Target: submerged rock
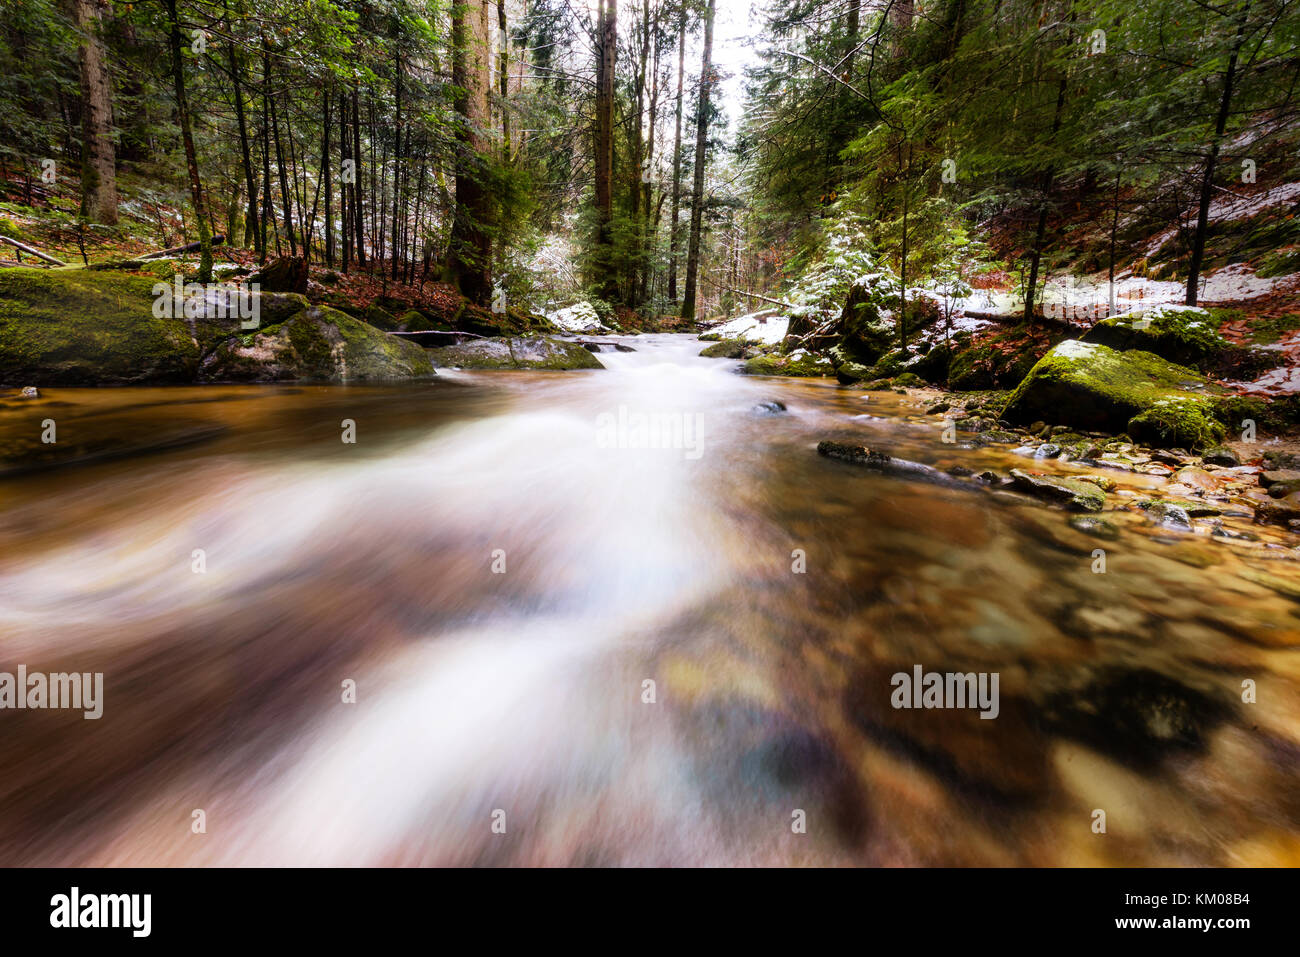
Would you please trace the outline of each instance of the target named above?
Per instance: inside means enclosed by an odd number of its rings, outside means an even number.
[[[1233,450],[1224,446],[1219,446],[1205,451],[1202,455],[1202,460],[1205,464],[1234,467],[1240,464],[1239,458]]]
[[[1114,523],[1094,515],[1077,515],[1069,518],[1069,525],[1078,531],[1105,540],[1117,540],[1120,536],[1120,529]]]
[[[949,474],[931,466],[893,457],[884,451],[826,440],[818,443],[817,454],[888,475],[952,487],[971,487],[969,483],[960,480]]]
[[[577,343],[551,338],[501,338],[479,339],[429,350],[429,354],[436,366],[470,369],[523,369],[546,370],[600,369],[605,368],[594,355]]]
[[[777,415],[785,412],[787,408],[785,404],[776,400],[770,400],[758,404],[754,407],[754,411],[766,415]]]
[[[1161,501],[1144,501],[1137,504],[1144,511],[1148,519],[1163,527],[1181,531],[1192,531],[1191,519],[1186,509],[1173,503]]]
[[[1224,703],[1206,692],[1187,686],[1174,678],[1151,669],[1110,666],[1046,692],[1040,711],[1047,727],[1138,767],[1156,763],[1181,752],[1198,752],[1204,750],[1209,732],[1229,716]]]
[[[1077,480],[1029,472],[1021,469],[1012,469],[1010,474],[1017,488],[1037,497],[1061,504],[1073,510],[1095,512],[1103,508],[1105,500],[1104,492],[1095,485]]]

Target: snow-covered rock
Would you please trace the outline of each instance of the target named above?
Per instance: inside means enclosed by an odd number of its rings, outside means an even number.
[[[600,333],[610,332],[609,328],[604,325],[591,302],[583,301],[572,306],[547,314],[547,318],[558,327],[566,332],[576,334],[595,332]]]

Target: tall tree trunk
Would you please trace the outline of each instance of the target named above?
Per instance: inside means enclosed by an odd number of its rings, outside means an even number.
[[[325,247],[324,251],[326,266],[332,269],[334,265],[335,243],[334,238],[332,185],[330,146],[331,115],[330,106],[330,87],[326,86],[322,92],[322,143],[321,164],[324,182],[325,206],[324,213]]]
[[[712,48],[715,0],[708,0],[705,18],[705,37],[703,49],[697,122],[691,221],[685,285],[681,315],[683,319],[694,320],[696,313],[696,290],[699,265],[704,196],[705,168],[707,164],[707,141],[710,95],[712,84]]]
[[[354,83],[351,99],[353,123],[352,133],[353,141],[352,155],[355,174],[352,186],[353,202],[353,211],[352,216],[355,233],[354,250],[357,264],[364,267],[366,260],[364,237],[364,225],[362,179],[362,155],[360,135],[361,126],[358,91]]]
[[[187,162],[189,183],[200,245],[200,262],[198,281],[202,283],[210,283],[212,275],[212,252],[211,235],[206,214],[198,165],[185,89],[180,28],[176,0],[165,0],[169,24],[172,74],[178,115]]]
[[[395,41],[395,131],[391,249],[391,278],[396,282],[399,274],[399,239],[401,219],[400,215],[403,159],[402,140],[403,125],[402,118],[402,68],[400,44]]]
[[[73,10],[76,26],[82,35],[78,51],[83,129],[81,185],[82,191],[81,214],[91,221],[109,225],[116,224],[118,216],[118,199],[115,175],[115,152],[113,140],[112,107],[113,103],[111,77],[106,64],[101,35],[105,4],[100,0],[73,0]]]
[[[1236,18],[1237,29],[1229,58],[1215,126],[1215,133],[1206,162],[1201,184],[1196,229],[1194,234],[1185,299],[1185,304],[1195,306],[1198,299],[1199,276],[1203,261],[1208,225],[1208,214],[1213,194],[1213,179],[1230,109],[1240,49],[1243,45],[1250,6],[1248,1]]]
[[[672,205],[669,233],[668,298],[675,303],[677,299],[677,260],[679,241],[679,227],[681,184],[681,159],[683,104],[684,50],[686,27],[686,9],[683,1],[679,14],[678,33],[678,63],[675,130],[673,162]]]
[[[280,187],[285,229],[290,247],[291,256],[297,257],[297,246],[292,211],[292,194],[289,188],[287,177],[287,171],[274,96],[270,100],[270,113]]]
[[[613,267],[612,221],[613,131],[614,89],[617,48],[617,0],[599,0],[599,58],[597,66],[595,166],[595,196],[597,211],[597,249],[596,254],[597,284],[603,299],[614,299],[617,294],[617,282]]]
[[[499,84],[502,136],[502,159],[508,163],[512,156],[510,117],[508,106],[509,86],[509,50],[508,27],[505,0],[497,0],[499,57],[498,56]]]
[[[248,194],[247,217],[244,240],[245,247],[251,241],[256,249],[261,253],[257,211],[258,193],[256,173],[254,168],[241,80],[241,71],[234,43],[227,44],[228,62],[232,81],[237,122],[239,131],[242,165]],[[227,242],[233,244],[234,236],[227,236]]]
[[[479,169],[485,150],[484,133],[490,121],[488,96],[490,44],[488,0],[457,0],[452,9],[452,83],[457,89],[455,107],[460,116],[456,157],[456,202],[449,246],[447,270],[449,280],[472,302],[485,306],[489,304],[491,295],[491,238],[487,229],[490,198],[483,186]]]

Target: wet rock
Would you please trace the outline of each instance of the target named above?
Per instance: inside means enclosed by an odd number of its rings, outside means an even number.
[[[1300,525],[1300,507],[1284,501],[1260,503],[1255,507],[1255,522],[1259,524],[1275,525],[1285,528],[1294,528]]]
[[[576,343],[552,338],[539,337],[535,338],[497,338],[473,340],[428,351],[436,366],[470,369],[519,369],[552,370],[598,369],[605,368],[594,355]]]
[[[1120,529],[1113,523],[1105,519],[1091,515],[1078,515],[1069,517],[1069,525],[1079,531],[1104,540],[1117,540],[1120,536]]]
[[[33,386],[29,386],[21,389],[19,394],[19,398],[28,399],[40,398],[39,390]]]
[[[774,400],[770,400],[758,404],[754,407],[754,411],[766,415],[774,415],[784,413],[787,409],[784,403]]]
[[[1155,764],[1176,754],[1203,751],[1210,731],[1227,719],[1228,709],[1221,700],[1165,674],[1150,669],[1108,666],[1080,679],[1073,677],[1045,694],[1041,712],[1044,723],[1049,729],[1131,764],[1141,766]]]
[[[1216,476],[1206,470],[1193,466],[1188,466],[1180,469],[1171,476],[1171,482],[1206,491],[1215,491],[1221,488],[1223,484]]]
[[[1013,469],[1010,474],[1017,488],[1039,498],[1064,505],[1072,510],[1094,512],[1103,509],[1105,498],[1104,493],[1094,485],[1073,479],[1034,473],[1019,469]]]
[[[981,444],[1013,444],[1021,441],[1021,436],[1012,432],[1000,429],[991,429],[978,435]]]
[[[1275,482],[1268,487],[1267,491],[1269,496],[1273,498],[1285,498],[1294,494],[1300,491],[1300,480],[1288,480],[1290,481]]]
[[[1089,474],[1076,477],[1078,481],[1089,483],[1094,485],[1106,492],[1112,492],[1117,488],[1117,484],[1115,480],[1109,477],[1099,475]]]
[[[949,403],[945,401],[942,401],[926,409],[926,414],[931,415],[937,415],[947,412],[951,407]]]
[[[1190,517],[1184,508],[1169,502],[1157,501],[1138,502],[1138,507],[1144,511],[1148,519],[1163,527],[1180,531],[1192,531],[1192,525]]]
[[[1291,483],[1300,481],[1300,470],[1284,469],[1268,470],[1261,472],[1258,478],[1260,486],[1267,488],[1275,484],[1285,482]]]
[[[1206,450],[1202,455],[1203,463],[1214,465],[1230,467],[1234,467],[1240,464],[1239,459],[1234,451],[1224,446],[1220,446]]]
[[[747,343],[741,338],[732,338],[720,341],[703,349],[699,354],[702,357],[715,358],[741,359],[744,355]]]
[[[970,487],[966,483],[932,466],[893,457],[883,451],[834,441],[824,440],[818,444],[817,451],[820,455],[890,476],[952,487]]]
[[[1271,589],[1279,594],[1296,601],[1300,601],[1300,579],[1294,578],[1286,578],[1247,566],[1240,568],[1238,573],[1242,578]]]
[[[1046,458],[1054,458],[1060,455],[1062,450],[1060,446],[1052,443],[1044,443],[1035,450],[1035,458],[1045,459]]]

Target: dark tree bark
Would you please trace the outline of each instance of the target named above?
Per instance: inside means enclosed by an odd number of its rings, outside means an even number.
[[[685,285],[681,315],[683,319],[694,320],[696,313],[696,291],[699,266],[704,194],[705,170],[707,163],[707,141],[710,95],[712,84],[712,66],[711,62],[715,0],[708,0],[705,18],[705,36],[701,72],[694,164],[694,178],[691,221]]]
[[[178,17],[176,0],[165,0],[168,18],[172,73],[178,117],[186,156],[191,200],[194,207],[201,252],[198,282],[210,283],[212,274],[212,250],[211,237],[205,207],[185,88],[180,27]]]
[[[106,3],[101,0],[72,0],[74,19],[81,37],[78,51],[83,139],[81,183],[82,193],[81,214],[93,222],[111,225],[116,223],[118,218],[112,114],[113,100],[111,78],[105,59],[105,51],[100,37]]]
[[[481,166],[486,145],[484,135],[490,119],[488,97],[490,78],[488,68],[490,52],[489,15],[487,0],[463,0],[452,7],[453,85],[458,89],[455,105],[460,117],[456,158],[456,202],[448,254],[447,277],[465,297],[480,305],[489,305],[491,295],[491,238],[487,228],[491,200],[481,181]]]
[[[678,35],[678,66],[676,100],[676,112],[673,163],[671,218],[669,229],[668,297],[675,303],[677,299],[677,258],[678,254],[681,187],[681,162],[684,64],[684,50],[686,27],[686,11],[684,1],[679,12]]]

